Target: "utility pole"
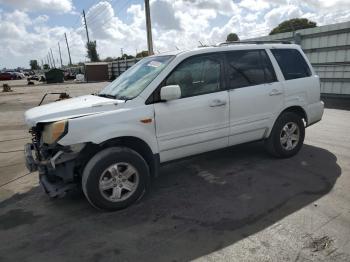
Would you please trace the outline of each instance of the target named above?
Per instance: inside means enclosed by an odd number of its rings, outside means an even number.
[[[71,54],[70,56],[70,51],[67,38],[66,33],[64,33],[65,38],[68,52],[69,58],[69,63],[70,61],[69,65],[72,65]]]
[[[290,25],[292,30],[292,36],[294,42],[295,40],[295,28],[292,21],[291,23],[290,21]]]
[[[153,55],[153,43],[152,39],[151,22],[150,11],[149,0],[145,0],[145,10],[146,22],[147,34],[148,52],[149,55]]]
[[[47,55],[50,67],[51,68],[52,68],[52,64],[51,59],[49,52],[48,51],[48,55]]]
[[[121,59],[123,56],[123,48],[121,48]]]
[[[58,42],[59,53],[60,57],[61,68],[63,68],[63,66],[61,54],[60,43]]]
[[[85,28],[87,37],[87,43],[90,43],[89,38],[88,30],[87,25],[85,13],[84,9],[83,11],[83,15]]]
[[[50,50],[51,54],[54,67],[55,68],[56,68],[55,63],[55,61],[53,55],[51,47]]]

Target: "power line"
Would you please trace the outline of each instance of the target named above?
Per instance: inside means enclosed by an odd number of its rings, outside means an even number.
[[[119,8],[117,12],[115,12],[114,16],[113,16],[105,21],[103,22],[105,23],[109,22],[112,19],[116,17],[127,7],[130,2],[135,1],[133,0],[126,0],[123,6],[121,6],[120,10]],[[90,25],[94,22],[98,20],[98,16],[100,15],[96,15],[90,20],[89,21]],[[110,6],[113,8],[117,6],[114,5],[118,2],[114,2],[116,3]],[[102,14],[106,8],[104,8],[100,14]],[[111,2],[112,4],[113,0]],[[90,27],[91,29],[91,26]]]

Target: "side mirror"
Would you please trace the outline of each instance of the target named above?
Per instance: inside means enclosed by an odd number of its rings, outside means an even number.
[[[181,90],[179,85],[170,85],[162,87],[160,93],[160,97],[162,101],[168,101],[178,99],[181,97]]]

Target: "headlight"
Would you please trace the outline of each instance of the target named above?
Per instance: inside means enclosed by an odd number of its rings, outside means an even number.
[[[52,144],[56,142],[64,136],[68,131],[68,120],[62,120],[60,121],[54,122],[50,124],[45,125],[44,128],[42,135],[43,142],[47,144]]]

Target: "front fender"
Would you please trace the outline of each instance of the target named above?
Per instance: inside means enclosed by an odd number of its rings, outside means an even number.
[[[158,153],[158,146],[155,134],[154,112],[152,104],[140,107],[120,109],[112,112],[108,112],[96,115],[91,115],[69,120],[68,132],[58,143],[62,145],[70,145],[80,143],[90,142],[98,144],[111,139],[120,137],[129,136],[139,138],[148,144],[154,154]],[[140,121],[144,119],[152,119],[146,123]]]

